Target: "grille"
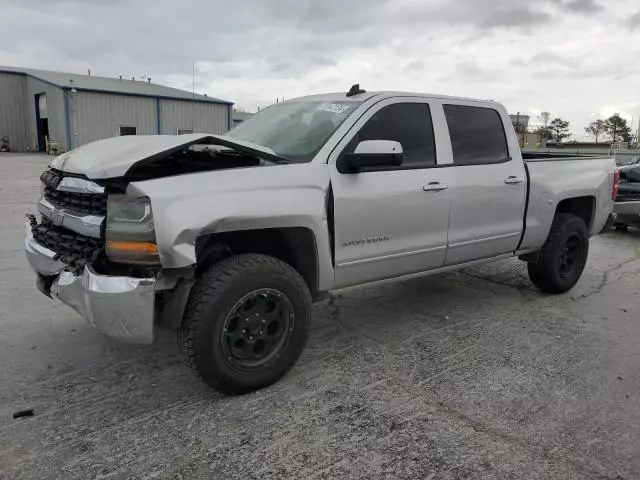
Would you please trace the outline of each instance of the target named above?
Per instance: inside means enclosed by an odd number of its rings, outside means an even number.
[[[71,210],[74,212],[90,215],[94,215],[105,216],[107,212],[107,199],[105,195],[99,194],[83,194],[72,192],[59,191],[45,185],[44,194],[45,199],[59,208],[63,208]]]
[[[68,209],[74,212],[89,215],[105,216],[107,211],[107,196],[103,194],[78,193],[55,190],[62,179],[62,175],[52,170],[47,170],[39,177],[44,184],[44,198],[54,205],[59,208]]]
[[[640,201],[640,190],[637,191],[633,190],[626,190],[620,189],[617,196],[616,200],[617,202],[634,201]]]
[[[104,242],[101,240],[77,234],[61,227],[56,227],[44,218],[41,224],[32,224],[32,231],[34,239],[40,244],[57,253],[55,259],[60,261],[76,269],[82,268],[87,264],[93,261],[104,246]]]

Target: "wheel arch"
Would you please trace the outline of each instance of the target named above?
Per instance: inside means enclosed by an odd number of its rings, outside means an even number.
[[[556,207],[555,215],[554,216],[560,213],[567,213],[575,215],[583,220],[586,226],[588,231],[590,231],[592,227],[595,214],[596,204],[596,198],[593,196],[581,196],[577,197],[567,198],[560,201]]]
[[[305,227],[284,227],[280,228],[253,229],[204,234],[199,236],[196,241],[196,276],[218,261],[233,255],[249,253],[258,253],[270,256],[283,261],[291,266],[301,274],[308,286],[314,300],[321,296],[320,288],[318,247],[314,232],[310,229]]]
[[[560,214],[572,214],[583,220],[587,228],[587,231],[591,231],[595,217],[596,211],[596,198],[590,195],[572,197],[563,199],[557,203],[549,224],[549,229],[547,229],[544,237],[545,241],[551,233],[551,226],[555,218]],[[529,263],[537,263],[540,255],[540,249],[544,246],[540,244],[540,248],[524,253],[518,255],[520,259]]]

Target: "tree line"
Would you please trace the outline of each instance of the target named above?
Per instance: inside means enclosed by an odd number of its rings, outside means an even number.
[[[627,142],[631,141],[632,135],[631,129],[626,120],[617,113],[606,119],[599,119],[592,122],[585,128],[585,132],[594,137],[596,142],[605,138],[613,142]],[[548,112],[542,112],[538,117],[540,125],[533,133],[540,135],[542,138],[554,143],[561,143],[572,135],[569,130],[569,122],[558,118],[551,119],[551,114]]]

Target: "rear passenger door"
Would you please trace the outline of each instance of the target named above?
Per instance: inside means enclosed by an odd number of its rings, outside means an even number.
[[[449,225],[446,265],[453,265],[479,259],[488,258],[515,251],[519,242],[523,228],[526,194],[526,174],[517,143],[505,135],[505,126],[509,120],[506,114],[486,105],[452,104],[444,103],[443,107],[450,137],[453,162],[448,180],[451,197],[451,211]]]

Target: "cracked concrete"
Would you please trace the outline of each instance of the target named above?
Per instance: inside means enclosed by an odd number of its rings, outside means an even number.
[[[640,479],[640,326],[637,321],[640,304],[640,232],[610,233],[593,239],[589,263],[582,280],[570,294],[547,297],[530,286],[524,266],[515,259],[453,273],[343,294],[314,307],[314,322],[307,348],[293,371],[274,386],[242,397],[225,397],[206,388],[185,369],[170,332],[161,332],[157,344],[145,347],[118,344],[104,339],[71,310],[38,294],[21,248],[23,216],[38,196],[38,176],[49,158],[25,155],[1,155],[5,173],[0,179],[0,214],[5,226],[0,232],[0,312],[3,324],[0,339],[0,479],[160,479],[377,478],[470,479]],[[11,419],[14,410],[35,407],[34,418]]]

